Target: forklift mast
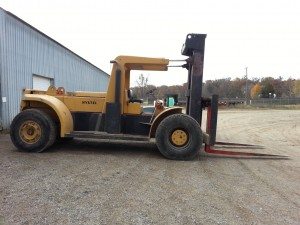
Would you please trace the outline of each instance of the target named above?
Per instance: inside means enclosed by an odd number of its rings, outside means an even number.
[[[187,99],[186,109],[186,113],[195,119],[201,126],[203,105],[202,104],[202,90],[203,76],[204,54],[206,34],[188,34],[185,42],[183,46],[181,51],[182,55],[188,56],[187,62],[186,66],[188,70],[188,80],[187,84],[188,88],[186,95]]]
[[[186,39],[181,51],[182,55],[188,56],[187,63],[185,66],[188,70],[188,80],[187,84],[188,88],[186,96],[187,98],[186,110],[186,114],[190,116],[196,120],[201,127],[202,119],[202,111],[207,107],[208,116],[207,121],[206,131],[209,136],[209,144],[214,146],[216,139],[217,124],[218,106],[218,95],[213,95],[211,99],[204,99],[202,96],[203,74],[204,58],[204,54],[206,34],[187,34]]]

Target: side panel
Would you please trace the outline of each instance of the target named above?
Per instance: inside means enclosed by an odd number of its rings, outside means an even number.
[[[99,131],[100,127],[98,129],[97,127],[97,123],[99,118],[99,127],[101,124],[101,120],[103,117],[104,116],[100,113],[86,112],[71,112],[73,119],[74,127],[74,131]]]
[[[54,110],[56,113],[59,119],[61,127],[60,135],[62,137],[66,136],[64,135],[73,131],[73,119],[71,114],[69,110],[63,102],[52,96],[47,95],[43,95],[25,94],[22,100],[22,105],[27,102],[35,101],[44,103]]]
[[[152,117],[152,115],[151,114],[131,115],[127,114],[123,114],[122,117],[122,133],[127,134],[139,135],[143,135],[147,136],[149,134],[150,126],[149,124]]]
[[[64,96],[54,96],[57,98],[61,100],[67,107],[71,112],[99,112],[97,113],[102,112],[102,110],[105,100],[105,98],[93,97],[84,97]]]
[[[154,138],[155,137],[155,133],[157,128],[162,120],[167,117],[173,114],[183,113],[182,112],[182,108],[180,107],[172,107],[174,108],[170,108],[166,110],[165,110],[156,116],[152,124],[150,129],[149,136],[150,138]]]

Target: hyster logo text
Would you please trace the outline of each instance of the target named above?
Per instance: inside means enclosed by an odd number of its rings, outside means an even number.
[[[82,101],[82,104],[97,104],[96,101]]]

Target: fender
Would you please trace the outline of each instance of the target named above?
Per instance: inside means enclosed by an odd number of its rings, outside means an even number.
[[[23,102],[29,102],[34,101],[43,103],[47,105],[52,109],[54,110],[57,115],[59,119],[61,129],[60,130],[60,136],[65,138],[65,134],[69,133],[73,131],[73,119],[71,114],[69,110],[65,104],[61,101],[53,96],[37,94],[24,94],[22,101]]]
[[[178,114],[182,113],[182,108],[180,107],[171,107],[173,108],[169,108],[163,111],[155,117],[155,118],[150,128],[149,135],[150,138],[154,138],[155,137],[155,133],[157,128],[162,120],[167,117],[173,114]]]

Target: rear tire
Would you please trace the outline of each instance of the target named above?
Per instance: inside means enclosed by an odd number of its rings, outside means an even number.
[[[49,115],[43,111],[36,109],[30,109],[23,111],[16,116],[12,122],[10,129],[10,136],[13,143],[19,150],[30,152],[41,152],[46,149],[53,145],[56,139],[57,134],[57,130],[54,122],[50,115]]]
[[[188,160],[192,159],[197,155],[201,148],[203,141],[203,135],[200,126],[196,120],[189,116],[184,114],[175,114],[170,116],[169,116],[162,121],[157,128],[155,137],[157,146],[159,150],[166,158],[180,160]]]

